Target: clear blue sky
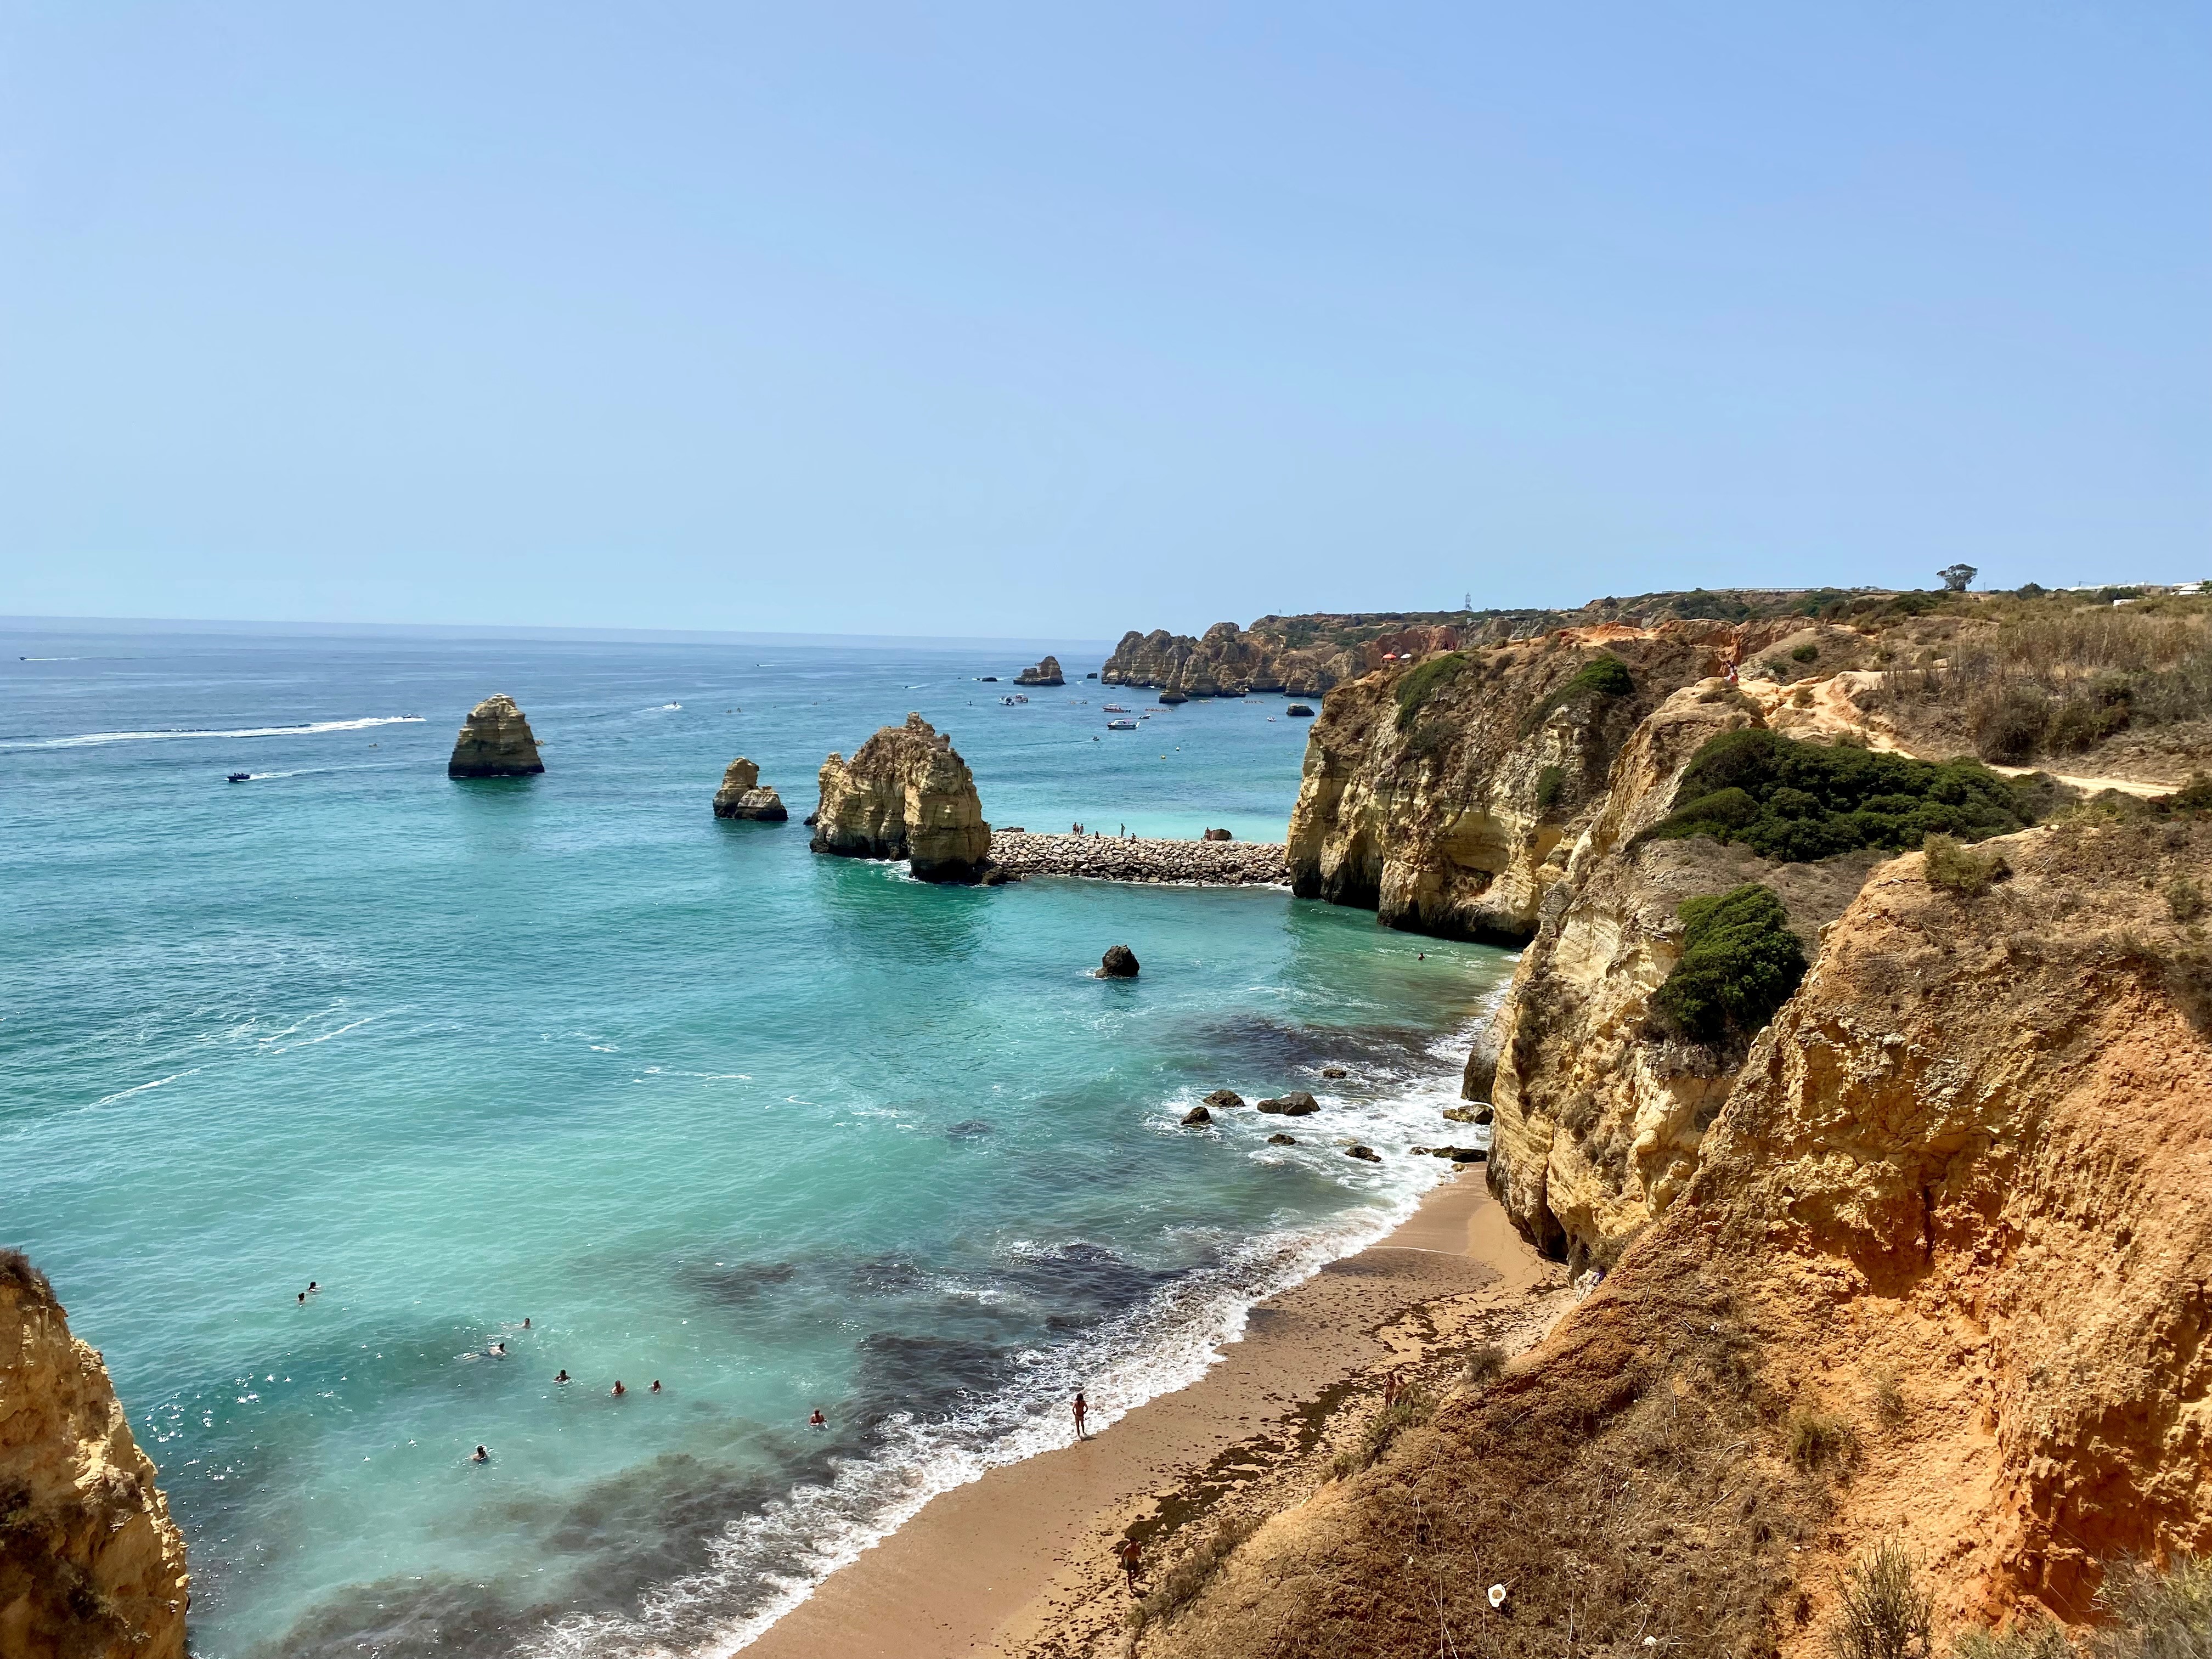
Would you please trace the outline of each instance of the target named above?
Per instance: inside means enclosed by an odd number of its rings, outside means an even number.
[[[49,3],[0,0],[0,613],[1091,636],[1296,610],[1554,602],[1695,583],[1923,584],[1954,558],[1982,567],[1984,584],[2212,576],[2212,16],[2203,4],[962,5]]]

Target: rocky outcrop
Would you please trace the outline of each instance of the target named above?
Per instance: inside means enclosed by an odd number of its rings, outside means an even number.
[[[909,861],[913,876],[923,881],[969,883],[989,878],[991,836],[969,769],[946,738],[914,712],[902,726],[881,728],[848,762],[834,751],[821,768],[812,851],[843,856]]]
[[[1047,654],[1036,665],[1024,670],[1016,677],[1014,684],[1024,686],[1060,686],[1066,684],[1060,665],[1056,657]]]
[[[525,716],[509,696],[495,693],[473,708],[459,731],[448,764],[449,778],[518,777],[542,774],[544,770],[534,736]]]
[[[99,1353],[70,1334],[64,1310],[44,1278],[21,1255],[0,1251],[0,1653],[18,1659],[183,1659],[189,1583],[183,1546],[150,1462],[136,1444]]]
[[[1108,948],[1103,954],[1100,968],[1097,971],[1098,976],[1103,978],[1136,978],[1140,971],[1139,960],[1127,945],[1116,945]]]
[[[1286,854],[1296,892],[1375,909],[1384,924],[1430,933],[1519,942],[1534,933],[1547,893],[1561,881],[1577,840],[1603,808],[1612,763],[1642,720],[1676,690],[1716,673],[1742,646],[1741,631],[1721,624],[1669,623],[1653,630],[1610,627],[1563,631],[1491,650],[1458,652],[1386,667],[1332,691],[1310,733],[1301,789],[1290,826]]]
[[[789,814],[775,788],[760,787],[758,766],[742,756],[731,763],[714,799],[713,810],[716,817],[750,821],[787,822]]]
[[[1461,1391],[1375,1467],[1270,1522],[1144,1651],[1150,1656],[1434,1653],[1441,1628],[1511,1659],[1564,1651],[1638,1652],[1647,1634],[1703,1652],[1822,1653],[1843,1565],[1881,1540],[1895,1540],[1934,1599],[1936,1652],[2006,1615],[2083,1626],[2108,1565],[2204,1553],[2212,1541],[2212,958],[2188,896],[2212,890],[2212,813],[2145,811],[2084,816],[1996,842],[2013,874],[1978,896],[1931,885],[1921,854],[1881,864],[1824,936],[1810,974],[1753,1047],[1712,1122],[1694,1176],[1589,1297],[1531,1354]],[[1513,1619],[1502,1622],[1483,1598],[1487,1583],[1510,1583]]]
[[[1682,901],[1759,881],[1780,896],[1809,958],[1818,949],[1820,927],[1843,913],[1879,856],[1866,853],[1814,864],[1778,864],[1705,838],[1638,842],[1638,835],[1668,814],[1683,769],[1703,744],[1722,732],[1762,722],[1753,705],[1716,678],[1679,690],[1636,729],[1612,767],[1601,802],[1576,841],[1496,1019],[1497,1048],[1480,1044],[1470,1057],[1465,1097],[1494,1103],[1497,1122],[1488,1180],[1519,1230],[1546,1253],[1566,1256],[1573,1267],[1664,1212],[1695,1174],[1698,1146],[1728,1092],[1741,1056],[1672,1038],[1648,1021],[1649,999],[1680,960]]]

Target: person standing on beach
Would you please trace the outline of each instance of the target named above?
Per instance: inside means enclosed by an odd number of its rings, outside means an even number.
[[[1073,1402],[1073,1413],[1078,1440],[1086,1438],[1085,1422],[1087,1413],[1087,1402],[1083,1393],[1079,1389]]]

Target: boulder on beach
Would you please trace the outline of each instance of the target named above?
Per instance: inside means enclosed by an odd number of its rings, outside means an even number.
[[[1066,684],[1060,665],[1055,656],[1047,655],[1036,665],[1024,670],[1016,677],[1014,684],[1027,686],[1060,686]]]
[[[1298,1144],[1294,1137],[1284,1133],[1276,1133],[1269,1136],[1267,1144],[1281,1146],[1293,1146]]]
[[[1231,831],[1224,828],[1207,828],[1204,830],[1202,840],[1212,842],[1233,842],[1235,838]]]
[[[1319,1109],[1318,1103],[1310,1093],[1301,1091],[1291,1091],[1281,1097],[1264,1099],[1258,1103],[1256,1109],[1262,1114],[1293,1115],[1311,1115]]]
[[[1209,1094],[1205,1100],[1206,1106],[1214,1109],[1239,1109],[1245,1105],[1243,1099],[1234,1091],[1227,1089],[1218,1089]]]
[[[455,779],[515,777],[538,775],[545,771],[534,736],[525,716],[510,696],[496,693],[476,705],[460,728],[448,764],[448,776]]]
[[[1212,1121],[1211,1115],[1206,1107],[1201,1104],[1193,1107],[1180,1121],[1184,1127],[1206,1125]]]
[[[1285,711],[1286,716],[1293,718],[1313,718],[1316,712],[1312,707],[1304,703],[1294,702],[1289,705]]]
[[[1097,976],[1103,978],[1134,978],[1139,974],[1139,963],[1127,945],[1115,944],[1104,952]]]
[[[972,775],[963,760],[919,713],[910,713],[903,726],[885,726],[865,742],[850,762],[834,751],[820,769],[811,849],[819,854],[878,860],[907,860],[916,880],[967,884],[988,880],[991,826],[984,820]]]
[[[713,810],[716,817],[760,822],[787,822],[788,814],[775,789],[759,787],[757,764],[742,757],[731,762],[713,801]]]
[[[1346,1149],[1346,1156],[1352,1158],[1379,1164],[1382,1161],[1382,1158],[1370,1148],[1362,1144],[1356,1143]]]

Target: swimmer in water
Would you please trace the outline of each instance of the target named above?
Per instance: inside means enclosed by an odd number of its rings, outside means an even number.
[[[319,1283],[315,1281],[310,1281],[307,1290],[309,1293],[319,1293]]]
[[[487,1463],[489,1460],[488,1448],[480,1443],[476,1449],[470,1461],[477,1463]]]
[[[526,1316],[522,1322],[522,1328],[526,1330],[532,1328],[532,1322],[530,1317]]]
[[[561,1369],[554,1380],[556,1384],[568,1384],[572,1380],[564,1369]]]
[[[506,1346],[503,1341],[494,1341],[489,1346],[488,1352],[491,1357],[502,1358],[507,1357]]]
[[[817,1407],[812,1412],[808,1420],[808,1426],[817,1429],[827,1428],[826,1419],[821,1410]]]
[[[618,1378],[615,1382],[611,1392],[612,1396],[617,1398],[623,1397],[627,1392],[624,1385]]]
[[[650,1387],[649,1393],[659,1395],[662,1391],[662,1386],[659,1379],[654,1379]]]
[[[304,1291],[298,1293],[298,1304],[304,1305],[307,1298]]]

